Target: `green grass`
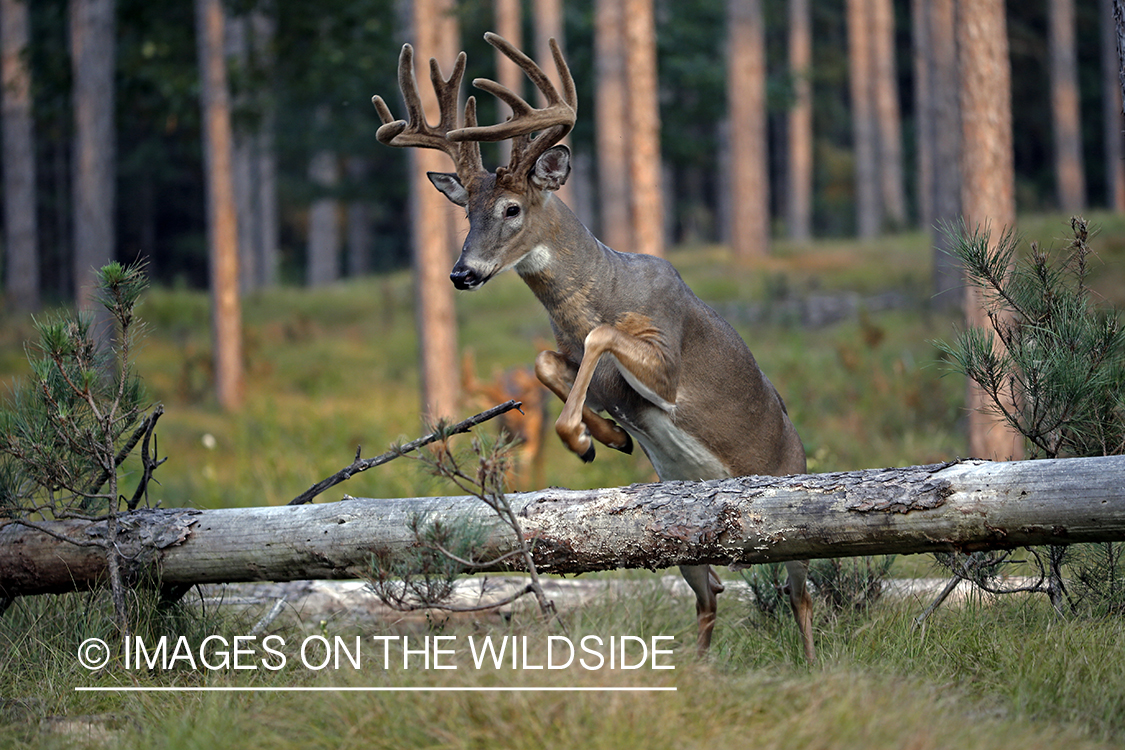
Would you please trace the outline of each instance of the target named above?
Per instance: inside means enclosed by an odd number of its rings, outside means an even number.
[[[1113,747],[1125,736],[1125,628],[1120,619],[1059,623],[1044,602],[1030,599],[981,600],[939,610],[921,631],[911,626],[921,602],[883,602],[863,615],[831,616],[821,607],[816,627],[821,659],[811,668],[801,660],[795,629],[787,618],[765,620],[735,599],[725,600],[712,655],[701,662],[691,654],[693,619],[685,603],[654,587],[628,599],[610,599],[564,615],[567,635],[576,642],[584,635],[673,635],[672,670],[548,670],[476,669],[464,644],[485,631],[469,622],[430,631],[456,637],[450,670],[403,668],[393,648],[391,669],[384,669],[382,649],[365,650],[360,669],[310,671],[297,665],[275,674],[262,671],[212,673],[125,671],[120,663],[93,675],[78,668],[72,655],[83,637],[104,632],[91,625],[89,601],[78,597],[17,603],[0,627],[0,674],[4,674],[0,748],[70,746],[41,730],[45,718],[62,714],[90,723],[108,723],[117,747],[175,748],[482,747],[501,746],[676,747],[733,746],[735,742],[770,748],[964,747],[968,748]],[[238,693],[73,693],[75,685],[134,685],[381,687],[676,687],[677,693]],[[172,619],[147,625],[148,632],[186,632],[197,643],[205,633],[237,634],[247,625],[204,619],[185,610]],[[542,663],[541,644],[562,631],[524,615],[487,634],[526,636],[533,645],[531,663]],[[354,633],[364,636],[402,633],[381,622]],[[295,644],[305,634],[289,626],[279,633]],[[327,633],[351,638],[353,631]]]
[[[568,634],[673,635],[676,670],[524,672],[399,670],[248,672],[215,674],[126,672],[118,665],[92,675],[77,665],[76,648],[87,636],[110,637],[105,598],[87,594],[17,601],[0,620],[0,747],[82,747],[75,735],[41,731],[50,716],[93,716],[119,747],[461,747],[509,746],[657,747],[946,748],[1110,747],[1125,742],[1125,635],[1121,619],[1057,621],[1037,598],[982,601],[941,609],[921,631],[911,625],[924,602],[883,602],[868,613],[834,616],[818,606],[818,664],[806,666],[790,619],[764,620],[732,596],[724,594],[712,657],[701,662],[691,656],[695,625],[691,602],[669,598],[654,586],[651,591],[565,613]],[[167,408],[157,430],[162,457],[152,501],[172,506],[216,507],[282,504],[351,461],[358,445],[369,456],[420,433],[410,279],[403,273],[346,282],[323,290],[282,289],[254,294],[244,301],[247,403],[236,415],[219,410],[211,395],[207,296],[186,290],[153,289],[139,311],[150,327],[137,363],[152,397]],[[958,320],[925,309],[930,252],[922,234],[905,234],[870,243],[837,241],[798,246],[779,241],[771,258],[736,268],[721,247],[679,249],[670,257],[700,296],[717,302],[775,300],[783,292],[900,290],[919,298],[919,306],[812,330],[781,322],[738,327],[765,371],[783,395],[816,471],[927,463],[963,456],[963,378],[946,373],[932,340],[951,337]],[[552,338],[546,316],[516,276],[507,274],[476,294],[457,294],[461,347],[473,349],[478,373],[528,364]],[[75,685],[238,685],[672,685],[678,693],[541,693],[128,694],[74,693]],[[603,450],[585,467],[548,436],[546,483],[574,487],[612,486],[655,478],[644,458]],[[397,497],[449,493],[411,462],[398,461],[358,476],[325,496]],[[1112,304],[1125,305],[1125,218],[1094,214],[1102,228],[1093,285]],[[251,622],[193,608],[157,616],[148,602],[142,632],[190,636],[245,633]],[[0,383],[27,374],[22,343],[33,336],[29,319],[0,319]],[[549,634],[534,618],[518,616],[504,629],[469,620],[432,631],[462,637],[486,632],[544,638]],[[1023,235],[1060,248],[1068,230],[1064,216],[1029,217],[1020,224]],[[897,559],[894,575],[934,575],[926,555]],[[400,632],[379,621],[362,631],[364,636]],[[335,622],[324,625],[326,636],[351,634]],[[279,633],[297,640],[306,633],[286,624]],[[640,582],[652,578],[646,571],[617,574]]]

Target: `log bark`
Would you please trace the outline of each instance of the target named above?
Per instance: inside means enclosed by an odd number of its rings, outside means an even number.
[[[540,573],[574,573],[623,568],[657,569],[682,564],[747,564],[811,558],[1009,548],[1018,546],[1125,540],[1125,456],[997,463],[973,461],[950,464],[785,477],[747,477],[705,482],[674,482],[582,491],[555,489],[509,495],[528,537],[536,539],[534,557]],[[493,529],[488,551],[496,555],[513,549],[512,536],[480,501],[469,496],[382,500],[348,498],[319,505],[219,509],[148,509],[120,517],[119,543],[133,580],[158,578],[163,587],[182,587],[200,583],[349,578],[361,576],[373,555],[392,555],[415,545],[409,522],[417,515],[445,522],[474,521]],[[105,555],[99,546],[78,546],[24,525],[0,526],[0,597],[88,589],[105,579]],[[93,541],[105,535],[105,524],[71,520],[45,524],[53,533]]]

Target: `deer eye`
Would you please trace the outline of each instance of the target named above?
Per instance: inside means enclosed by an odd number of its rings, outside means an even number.
[[[517,204],[512,204],[507,207],[505,213],[505,218],[512,218],[520,214],[520,208]]]

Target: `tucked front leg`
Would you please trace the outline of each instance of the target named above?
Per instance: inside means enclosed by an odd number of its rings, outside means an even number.
[[[585,337],[583,357],[575,377],[564,407],[556,423],[556,431],[567,446],[581,457],[592,447],[583,423],[583,413],[588,389],[602,354],[612,355],[622,376],[641,396],[663,409],[670,410],[675,402],[678,369],[672,362],[658,332],[650,327],[638,329],[643,332],[635,335],[610,325],[602,325],[595,328]]]
[[[632,440],[628,433],[613,421],[601,416],[585,405],[583,397],[583,406],[581,418],[587,429],[584,433],[588,432],[583,450],[577,453],[586,462],[593,460],[595,451],[589,440],[589,435],[608,446],[626,453],[631,453],[633,447]],[[569,398],[577,371],[570,362],[557,352],[543,351],[536,357],[535,368],[536,374],[540,382],[565,402]]]

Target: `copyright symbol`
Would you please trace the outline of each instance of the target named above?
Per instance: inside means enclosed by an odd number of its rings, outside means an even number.
[[[104,640],[97,638],[88,638],[81,643],[78,649],[78,661],[85,668],[92,671],[106,666],[110,658],[110,649]]]

